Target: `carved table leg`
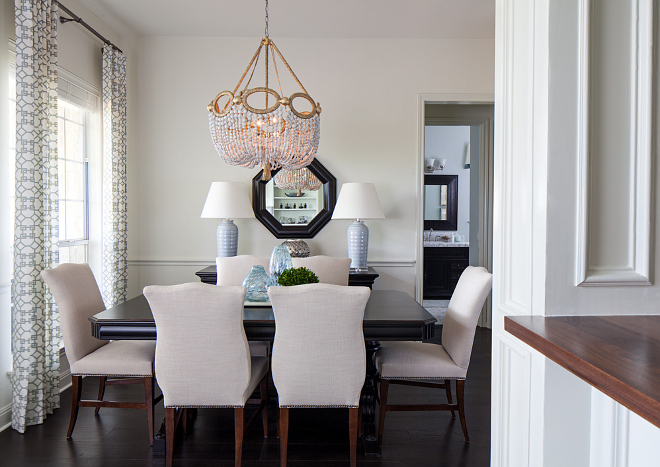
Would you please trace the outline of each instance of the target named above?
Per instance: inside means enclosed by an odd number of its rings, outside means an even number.
[[[376,341],[366,341],[366,377],[361,396],[362,414],[362,439],[365,456],[378,456],[378,448],[375,416],[376,412],[377,386],[376,378],[377,374],[376,368],[374,362],[374,353],[381,348],[380,342]]]

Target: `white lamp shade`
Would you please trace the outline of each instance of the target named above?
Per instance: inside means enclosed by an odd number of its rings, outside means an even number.
[[[375,187],[372,183],[344,183],[342,187],[333,212],[332,219],[383,219],[385,218]]]
[[[200,218],[220,218],[225,219],[248,218],[254,217],[254,213],[244,184],[240,182],[213,182],[208,193]]]

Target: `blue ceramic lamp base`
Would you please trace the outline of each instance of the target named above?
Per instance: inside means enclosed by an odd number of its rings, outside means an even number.
[[[238,234],[238,227],[234,224],[233,220],[225,220],[217,227],[217,243],[218,257],[230,257],[237,256]]]
[[[367,262],[368,248],[369,232],[368,228],[363,221],[358,221],[353,222],[349,227],[347,232],[348,254],[351,259],[350,268],[358,271],[367,270]]]

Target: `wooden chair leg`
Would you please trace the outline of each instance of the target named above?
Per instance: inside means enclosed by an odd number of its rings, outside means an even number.
[[[445,380],[445,388],[447,400],[449,405],[452,405],[453,403],[451,388],[451,380]],[[452,418],[455,418],[455,410],[451,409]]]
[[[144,383],[146,406],[147,415],[148,423],[148,429],[149,441],[150,445],[153,445],[154,433],[154,423],[153,419],[154,415],[153,403],[154,395],[154,377],[144,377]]]
[[[382,379],[380,385],[380,399],[379,414],[378,437],[378,446],[381,447],[382,445],[382,441],[384,425],[385,417],[387,406],[388,389],[389,385],[389,380],[385,379]]]
[[[176,426],[176,408],[166,408],[166,417],[165,415],[166,423],[166,467],[173,467],[173,457],[175,436]]]
[[[101,401],[103,400],[106,383],[107,378],[106,376],[102,376],[100,377],[99,390],[97,400]],[[94,415],[98,415],[100,408],[101,407],[96,407],[95,410]]]
[[[69,426],[66,437],[70,439],[73,432],[77,417],[79,408],[79,403],[81,399],[82,387],[82,376],[78,376],[72,375],[72,402],[70,420]]]
[[[235,467],[240,467],[242,462],[243,434],[244,436],[244,407],[236,407],[234,410],[235,432]]]
[[[349,425],[350,447],[350,467],[356,467],[357,440],[358,428],[359,408],[349,408]]]
[[[260,397],[261,401],[264,405],[262,411],[262,418],[263,426],[264,438],[268,438],[268,372],[261,381],[260,384]]]
[[[279,427],[281,459],[281,467],[286,467],[287,459],[288,434],[289,426],[289,408],[285,407],[279,407]]]
[[[464,406],[464,386],[465,380],[456,380],[456,387],[458,408],[459,416],[463,432],[465,439],[465,441],[469,443],[469,438],[467,430],[465,417]]]

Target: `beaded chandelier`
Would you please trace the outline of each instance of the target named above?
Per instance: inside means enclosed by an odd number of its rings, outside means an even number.
[[[302,190],[315,191],[321,188],[322,183],[308,168],[302,168],[293,170],[285,169],[280,170],[273,178],[275,184],[278,188],[286,190],[298,190],[299,195]]]
[[[313,161],[317,151],[320,135],[320,104],[314,102],[296,76],[268,34],[268,0],[266,0],[265,19],[265,36],[233,91],[221,91],[208,106],[210,134],[217,152],[224,161],[232,165],[253,168],[257,165],[263,167],[263,180],[271,180],[271,169],[282,167],[290,170],[304,168]],[[276,54],[302,90],[287,97],[283,95],[275,58]],[[262,50],[264,51],[265,73],[265,87],[248,88],[257,66]],[[276,73],[280,93],[268,87],[269,53],[273,58],[272,62]],[[248,97],[256,93],[263,93],[265,97],[265,109],[253,108],[248,102]],[[306,99],[311,105],[311,110],[299,112],[293,105],[296,98]],[[242,90],[238,91],[249,71],[250,76]]]

